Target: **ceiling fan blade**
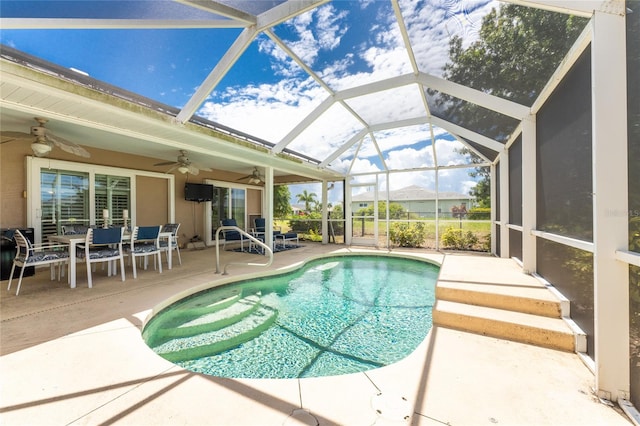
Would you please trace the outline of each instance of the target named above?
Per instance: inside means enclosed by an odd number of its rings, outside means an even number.
[[[64,151],[81,157],[89,158],[91,154],[79,145],[54,135],[51,132],[47,131],[45,135],[46,140],[52,143]]]
[[[171,161],[166,161],[168,162],[163,162],[154,164],[154,166],[158,166],[173,165],[177,165],[181,164],[179,162]]]
[[[180,164],[178,163],[169,163],[171,164],[175,164],[164,173],[167,174],[168,174],[174,171],[180,167]]]
[[[191,167],[192,166],[196,168],[201,171],[212,171],[212,169],[207,167],[205,167],[195,163],[191,163]]]
[[[252,175],[249,175],[242,177],[236,180],[237,181],[239,181],[251,178],[254,176]]]
[[[0,131],[0,143],[4,143],[9,142],[16,140],[20,140],[31,141],[33,140],[33,136],[28,133],[21,132],[5,131]]]

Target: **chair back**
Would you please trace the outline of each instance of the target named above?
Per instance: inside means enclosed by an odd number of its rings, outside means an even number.
[[[223,234],[225,241],[234,240],[242,240],[242,236],[240,232],[235,230],[223,230]],[[236,219],[232,218],[222,219],[221,224],[223,226],[238,226]]]
[[[68,224],[66,225],[62,225],[62,231],[63,235],[71,235],[86,234],[89,228],[85,225],[72,224]]]
[[[122,227],[105,228],[88,228],[86,236],[86,245],[101,245],[118,244],[122,242],[122,238],[124,230]]]
[[[161,231],[162,232],[170,232],[174,237],[177,236],[177,233],[180,226],[180,223],[168,223],[164,225],[163,224]]]
[[[132,235],[132,241],[139,241],[148,240],[146,241],[154,240],[158,241],[160,231],[162,226],[136,226]]]
[[[222,226],[238,226],[237,223],[236,219],[232,218],[226,218],[221,221]]]
[[[16,253],[15,258],[21,260],[26,260],[29,256],[32,249],[31,242],[18,230],[14,230],[13,237],[16,243]]]
[[[254,222],[255,226],[255,231],[258,232],[262,232],[262,233],[266,232],[266,219],[264,218],[256,218]]]

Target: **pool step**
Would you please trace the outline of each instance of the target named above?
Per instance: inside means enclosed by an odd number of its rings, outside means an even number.
[[[260,307],[260,295],[251,295],[241,299],[235,298],[235,302],[223,307],[218,306],[216,309],[211,309],[203,311],[194,309],[190,317],[183,317],[185,321],[180,324],[181,325],[158,329],[155,334],[159,340],[165,340],[176,337],[187,337],[222,329],[239,321],[252,313]],[[201,313],[196,314],[196,311]]]
[[[433,309],[433,325],[555,349],[573,352],[586,352],[586,336],[569,317],[569,302],[537,279],[522,272],[521,267],[511,260],[492,257],[479,257],[471,259],[471,269],[466,262],[466,268],[461,267],[461,259],[466,261],[468,257],[456,256],[447,256],[443,263],[436,287],[436,302]]]
[[[441,300],[437,300],[433,310],[433,325],[445,327],[539,346],[571,352],[577,351],[576,338],[572,330],[563,319],[524,313],[514,311]]]
[[[257,309],[253,310],[250,315],[245,316],[239,321],[217,330],[184,337],[176,337],[152,348],[158,354],[169,361],[176,362],[186,361],[218,354],[255,338],[270,327],[277,320],[277,311],[267,307],[260,305]]]
[[[544,286],[532,286],[461,282],[455,281],[439,281],[436,290],[436,299],[507,310],[555,318],[559,318],[563,315],[561,301]]]
[[[242,295],[239,291],[235,291],[223,298],[217,298],[207,303],[206,302],[198,306],[185,305],[184,307],[178,306],[173,308],[165,314],[165,321],[170,321],[173,326],[185,322],[193,320],[195,318],[225,309],[242,299]]]

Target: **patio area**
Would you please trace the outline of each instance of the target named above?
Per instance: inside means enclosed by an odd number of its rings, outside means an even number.
[[[439,327],[435,327],[415,352],[397,364],[361,373],[333,377],[283,380],[215,378],[184,371],[153,353],[141,339],[140,328],[153,307],[177,293],[205,283],[261,273],[261,268],[230,265],[228,277],[215,274],[215,249],[183,250],[182,263],[160,274],[153,270],[141,271],[135,281],[128,266],[126,282],[96,272],[92,289],[87,288],[84,266],[78,268],[78,288],[70,290],[65,281],[49,281],[49,272],[44,269],[25,279],[19,296],[7,291],[5,280],[0,295],[0,372],[3,384],[0,397],[0,423],[7,425],[90,425],[103,424],[158,425],[279,425],[283,424],[364,425],[376,424],[459,425],[501,424],[506,425],[624,425],[631,424],[618,408],[604,404],[593,394],[594,376],[574,353],[563,352]],[[505,259],[498,259],[489,272],[478,270],[477,256],[406,250],[444,264],[454,258],[457,275],[502,277]],[[275,254],[271,269],[284,268],[312,256],[335,251],[364,251],[358,248],[303,242],[303,247]],[[244,253],[222,252],[222,265],[231,258],[256,262],[257,256]]]

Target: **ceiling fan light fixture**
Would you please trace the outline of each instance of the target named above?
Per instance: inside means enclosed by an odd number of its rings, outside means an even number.
[[[47,155],[52,149],[52,147],[48,144],[36,141],[31,144],[31,148],[35,155],[39,157],[41,157]]]
[[[185,174],[189,172],[189,168],[185,165],[183,165],[179,167],[178,170],[181,174]]]
[[[260,179],[256,177],[253,177],[249,179],[249,183],[252,184],[260,184],[261,182],[261,180]]]

